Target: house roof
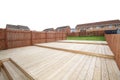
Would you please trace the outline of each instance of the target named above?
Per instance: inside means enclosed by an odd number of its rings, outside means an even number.
[[[84,27],[97,26],[107,25],[112,24],[120,24],[120,20],[111,20],[107,21],[104,21],[91,23],[82,24],[78,24],[76,27],[76,28],[79,27]]]
[[[70,29],[70,26],[64,26],[60,27],[57,27],[56,30],[59,29],[63,29],[69,27]]]
[[[46,28],[48,29],[44,29],[43,31],[54,31],[54,28]]]
[[[17,30],[30,30],[28,26],[18,25],[7,24],[6,27],[6,29]]]

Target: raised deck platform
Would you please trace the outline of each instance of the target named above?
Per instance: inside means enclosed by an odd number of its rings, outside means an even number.
[[[86,55],[96,56],[96,57],[104,57],[105,58],[106,57],[106,58],[114,58],[114,55],[108,46],[108,45],[102,45],[102,44],[100,45],[100,41],[99,41],[99,45],[97,45],[98,44],[98,42],[96,42],[97,44],[96,45],[94,45],[95,44],[95,42],[94,43],[93,42],[90,43],[90,41],[88,42],[89,44],[84,44],[82,43],[82,44],[79,43],[79,44],[76,44],[76,43],[73,44],[73,43],[68,43],[68,41],[67,42],[66,41],[65,42],[63,41],[61,44],[60,42],[51,42],[51,43],[36,44],[35,46],[44,47],[44,48],[56,49],[56,50],[62,50],[62,51],[73,52],[73,53],[86,54]],[[92,44],[93,43],[93,44]]]

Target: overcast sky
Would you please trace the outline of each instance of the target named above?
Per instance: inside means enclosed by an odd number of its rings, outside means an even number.
[[[33,30],[38,30],[38,31],[42,30],[46,28],[52,28],[50,27],[56,28],[56,27],[68,25],[73,28],[78,24],[93,22],[109,20],[118,19],[120,19],[120,0],[0,0],[0,28],[5,28],[6,24],[24,25],[28,26]]]

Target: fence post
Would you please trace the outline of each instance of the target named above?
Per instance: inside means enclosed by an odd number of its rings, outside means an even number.
[[[62,33],[62,38],[61,38],[63,41],[63,30]],[[65,31],[66,35],[68,34],[66,33]]]
[[[47,32],[45,32],[46,39],[45,41],[47,44]]]
[[[33,45],[33,44],[32,40],[33,42],[32,31],[30,31],[30,35],[31,37],[30,42],[31,40],[31,45]]]
[[[54,31],[54,38],[56,42],[56,31]]]
[[[4,34],[5,38],[5,49],[8,49],[8,44],[7,33],[7,29],[4,29],[5,36]]]

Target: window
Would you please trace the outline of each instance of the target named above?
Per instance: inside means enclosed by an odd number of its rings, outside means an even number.
[[[81,28],[80,31],[86,31],[86,28]]]
[[[120,27],[120,24],[115,24],[115,27],[118,28]]]
[[[88,29],[92,30],[94,28],[91,27]]]
[[[112,28],[114,26],[110,25],[109,24],[109,28]]]
[[[99,26],[102,28],[104,28],[104,26]]]
[[[96,29],[100,29],[99,25],[98,27],[97,25]]]
[[[71,29],[71,32],[75,32],[75,29]]]

